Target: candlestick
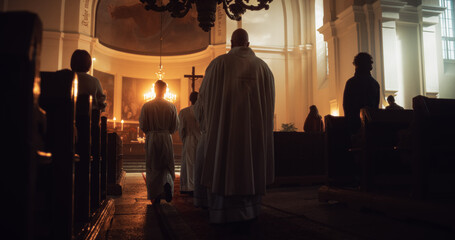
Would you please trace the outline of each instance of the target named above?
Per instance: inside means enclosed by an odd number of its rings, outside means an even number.
[[[116,117],[114,117],[113,120],[113,127],[115,130],[116,126]]]
[[[123,131],[123,126],[124,120],[122,118],[121,123],[121,131]]]

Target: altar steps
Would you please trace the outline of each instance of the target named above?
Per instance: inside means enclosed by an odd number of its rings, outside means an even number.
[[[145,158],[144,156],[123,156],[123,170],[128,173],[140,173],[145,172],[146,167]],[[180,172],[181,166],[181,156],[176,155],[174,159],[175,163],[175,170],[176,172]]]

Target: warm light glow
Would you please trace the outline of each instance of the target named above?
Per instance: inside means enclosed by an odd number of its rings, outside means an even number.
[[[124,121],[122,118],[121,123],[121,131],[123,131],[123,127]]]
[[[167,87],[166,92],[164,96],[164,99],[170,102],[174,103],[176,100],[176,94],[171,93],[169,89],[169,87]],[[150,92],[145,93],[144,95],[144,99],[145,101],[149,101],[155,99],[156,95],[156,94],[154,90],[154,84],[153,84]]]
[[[78,79],[77,74],[74,74],[73,89],[72,88],[73,96],[76,100],[77,99],[78,93]]]
[[[50,153],[37,150],[37,154],[42,157],[52,157],[52,154]]]
[[[164,78],[165,73],[164,73],[163,69],[163,65],[160,65],[159,71],[156,73],[155,73],[157,77],[159,80],[163,80]]]
[[[116,126],[116,117],[113,117],[113,127],[115,130]]]
[[[92,58],[92,61],[96,61],[96,58]]]
[[[334,99],[329,101],[330,107],[330,115],[335,116],[339,116],[339,109],[338,104],[336,99]]]

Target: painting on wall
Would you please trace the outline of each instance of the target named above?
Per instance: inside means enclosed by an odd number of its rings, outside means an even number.
[[[108,119],[112,119],[114,115],[113,113],[114,93],[114,75],[96,70],[95,68],[93,71],[93,76],[100,80],[104,93],[106,96],[106,105],[105,112],[106,116]]]
[[[126,77],[122,77],[122,119],[126,121],[138,121],[139,119],[140,113],[142,106],[145,102],[144,95],[152,90],[153,83],[157,80],[148,79],[134,78]],[[177,98],[174,104],[179,112],[180,106],[180,102],[178,94],[180,93],[180,80],[178,79],[163,80],[167,83],[171,93],[177,94]]]
[[[197,13],[195,5],[184,18],[173,18],[168,11],[162,13],[154,11],[146,11],[143,4],[137,0],[100,0],[96,12],[96,24],[95,35],[103,45],[121,51],[138,54],[151,55],[179,55],[197,52],[206,49],[209,44],[210,36],[208,32],[205,32],[198,26]],[[160,49],[160,38],[161,34],[163,38],[162,45],[162,52]]]

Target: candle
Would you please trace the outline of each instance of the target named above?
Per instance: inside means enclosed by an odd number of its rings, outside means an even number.
[[[116,117],[114,117],[113,120],[113,127],[115,130],[116,126]]]
[[[139,138],[139,125],[137,128],[137,138]]]
[[[121,123],[121,131],[123,131],[123,126],[124,120],[122,118]]]

